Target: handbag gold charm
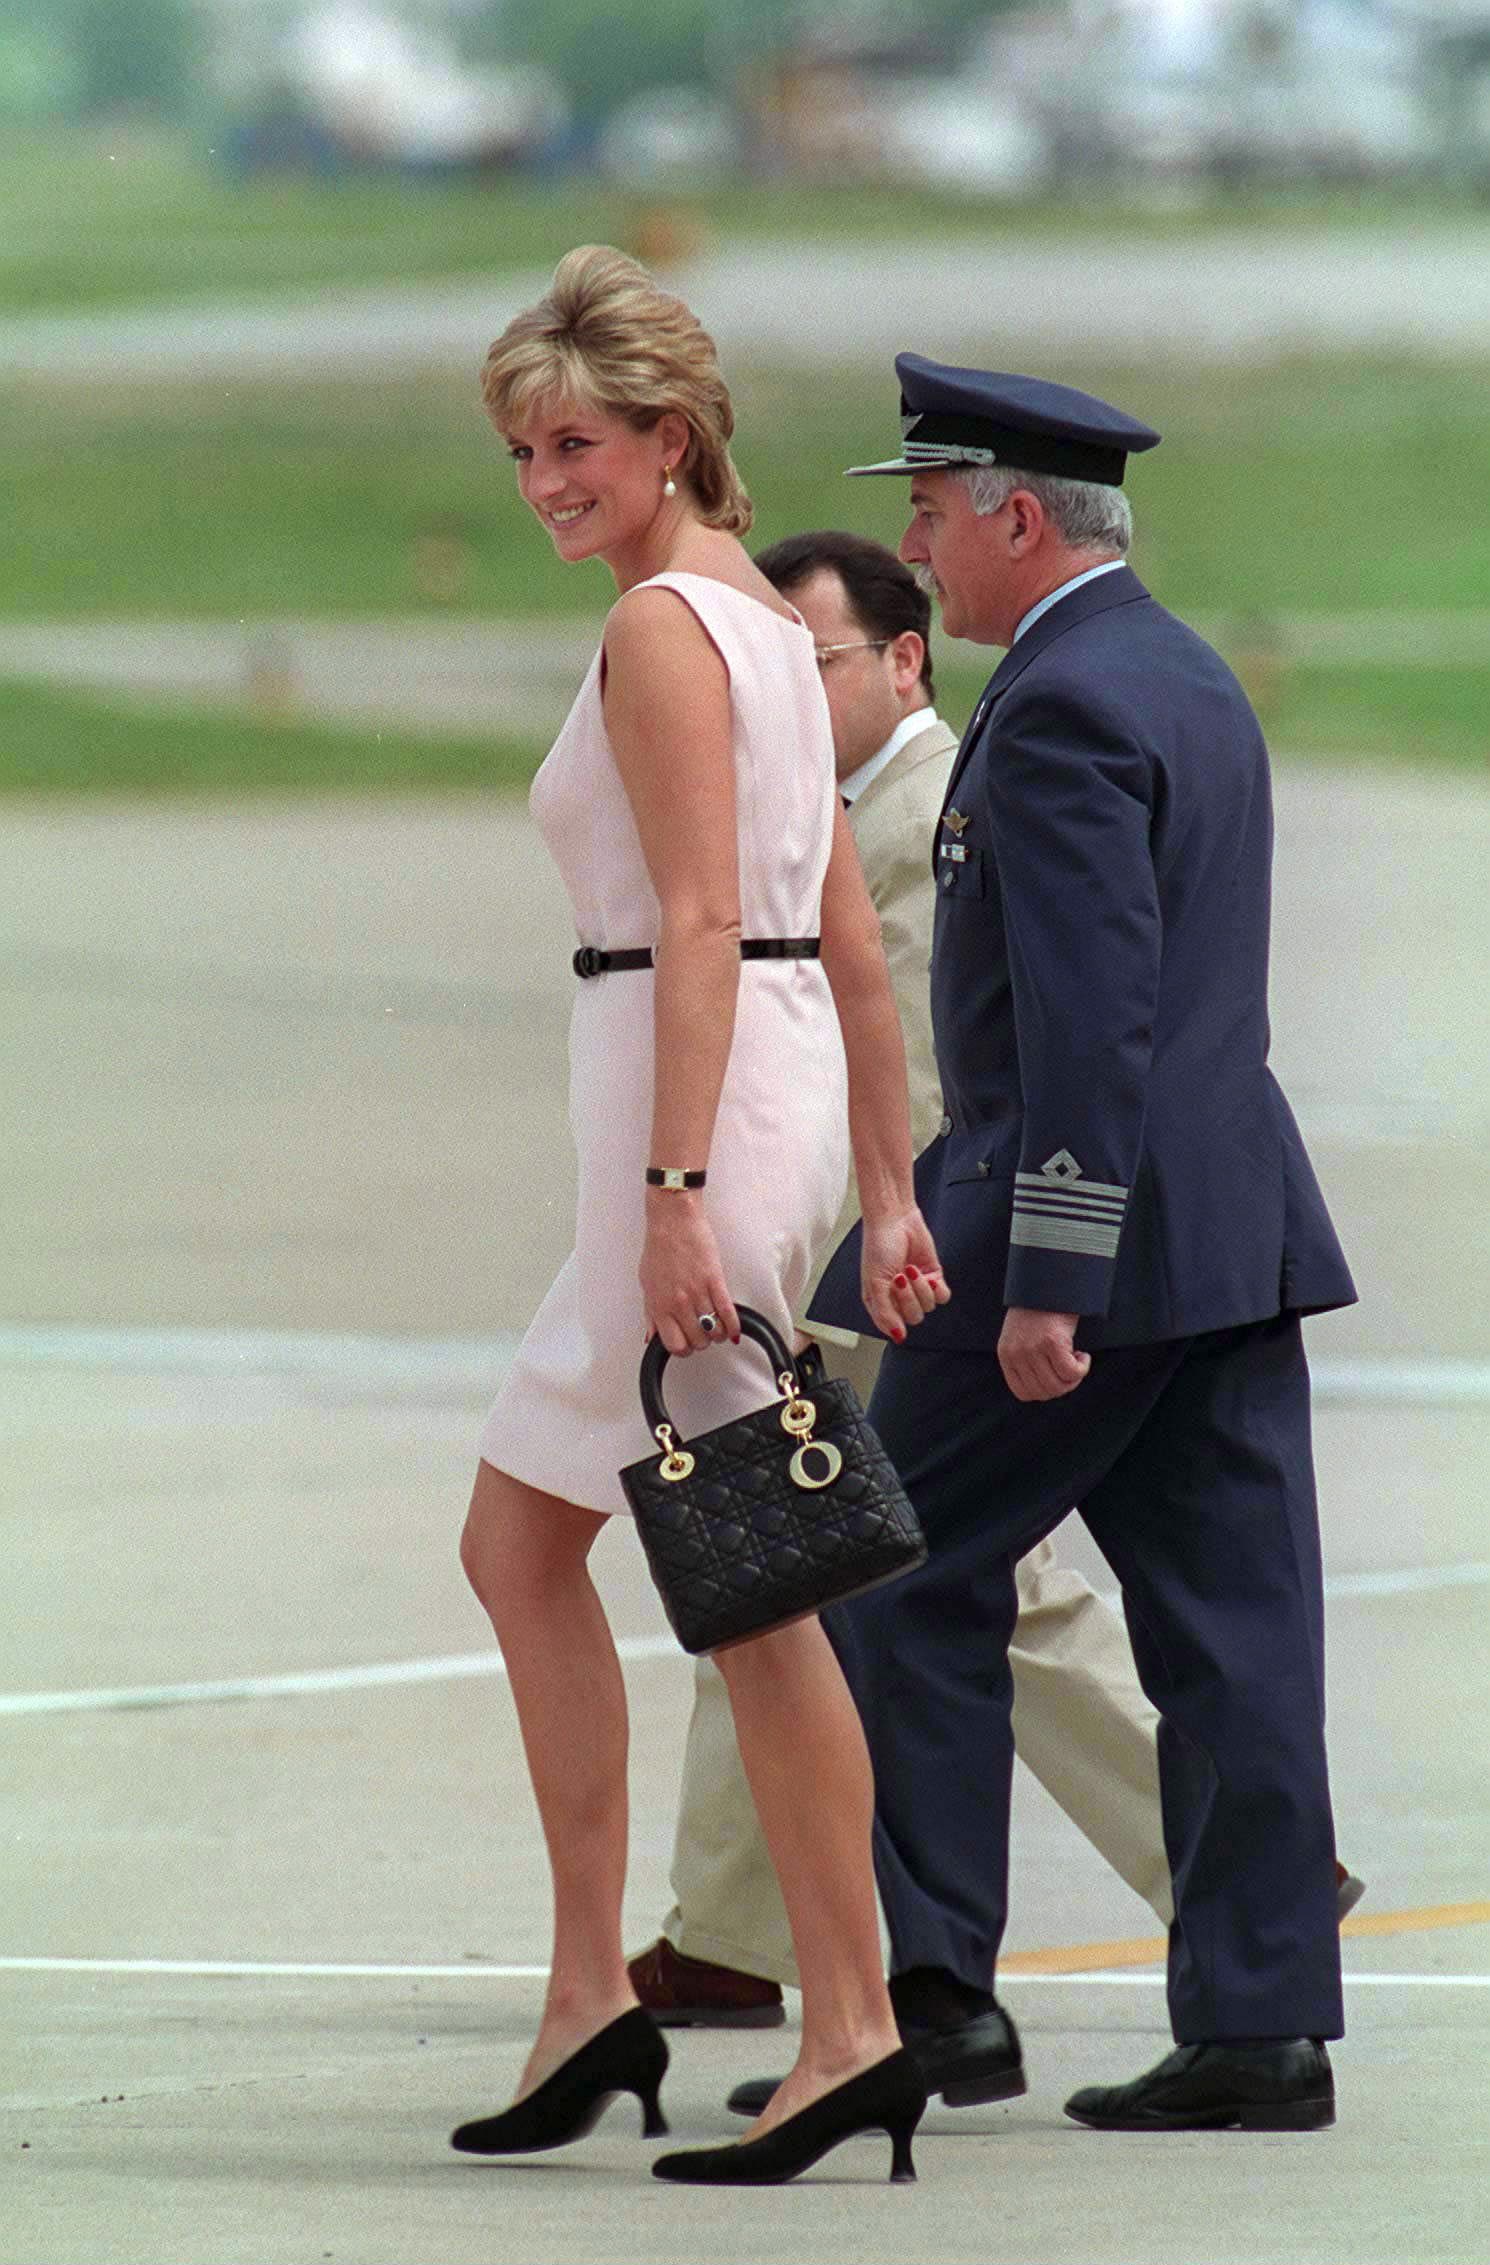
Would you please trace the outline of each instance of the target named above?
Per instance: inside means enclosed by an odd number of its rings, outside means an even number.
[[[811,1435],[817,1419],[817,1409],[812,1401],[800,1395],[793,1375],[788,1370],[777,1379],[787,1399],[780,1418],[783,1429],[800,1442],[787,1467],[795,1485],[806,1491],[818,1491],[830,1486],[842,1471],[843,1461],[839,1449],[830,1443],[814,1441]],[[813,1475],[807,1460],[809,1454],[822,1460],[820,1475]]]
[[[795,1485],[806,1491],[819,1491],[831,1485],[841,1473],[843,1466],[842,1456],[835,1444],[804,1439],[798,1446],[789,1463],[789,1473]],[[809,1455],[823,1459],[824,1468],[821,1476],[813,1476],[808,1468],[806,1459]]]
[[[686,1450],[675,1443],[671,1427],[665,1423],[657,1425],[654,1435],[665,1452],[659,1467],[661,1477],[671,1483],[677,1483],[691,1475],[695,1468],[695,1458]]]
[[[778,1383],[787,1400],[781,1414],[782,1429],[799,1438],[809,1437],[816,1421],[816,1408],[813,1402],[800,1395],[794,1376],[788,1370],[778,1378]]]

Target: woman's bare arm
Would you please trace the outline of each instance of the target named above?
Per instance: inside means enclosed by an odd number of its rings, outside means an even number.
[[[655,987],[654,1092],[650,1163],[687,1169],[706,1167],[733,1034],[739,978],[740,908],[730,694],[727,667],[694,614],[673,592],[640,588],[618,604],[606,626],[604,698],[607,728],[661,911]],[[646,1190],[648,1230],[641,1274],[648,1321],[674,1354],[701,1348],[711,1341],[696,1327],[699,1313],[714,1310],[731,1339],[740,1333],[707,1218],[707,1193]]]
[[[934,1244],[915,1203],[904,1043],[878,922],[846,818],[840,807],[822,900],[822,954],[840,1020],[848,1067],[850,1131],[864,1227],[863,1297],[875,1324],[894,1338],[951,1295],[941,1276]]]

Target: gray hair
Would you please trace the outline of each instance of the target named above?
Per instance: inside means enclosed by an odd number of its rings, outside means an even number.
[[[1131,503],[1122,489],[1105,484],[1063,478],[1000,465],[976,465],[951,469],[951,475],[966,486],[975,514],[986,517],[1000,509],[1017,489],[1030,492],[1039,502],[1065,543],[1077,549],[1105,549],[1125,557],[1132,539]]]

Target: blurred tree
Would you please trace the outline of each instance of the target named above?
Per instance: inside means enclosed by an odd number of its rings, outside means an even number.
[[[75,107],[78,75],[69,43],[54,24],[37,20],[36,0],[0,0],[0,121],[55,118]]]
[[[921,14],[928,24],[959,42],[969,32],[996,15],[1013,12],[1028,5],[1028,0],[921,0]]]
[[[757,0],[732,7],[719,0],[461,0],[467,50],[507,61],[520,56],[551,68],[584,115],[596,120],[642,90],[665,85],[709,85],[727,99],[734,96],[741,71],[790,41],[860,27],[867,38],[878,31],[924,40],[928,69],[954,66],[971,31],[992,16],[1028,4],[1028,0]]]
[[[642,90],[667,85],[711,85],[724,95],[732,94],[734,76],[747,59],[769,45],[800,11],[796,0],[754,0],[749,10],[723,8],[717,0],[501,0],[483,10],[469,28],[489,54],[541,63],[556,74],[582,114],[597,120]]]
[[[28,0],[23,13],[35,39],[49,52],[67,58],[54,83],[66,89],[66,108],[83,115],[125,109],[175,116],[187,108],[196,86],[204,36],[201,15],[193,0]],[[13,11],[0,5],[0,30]]]

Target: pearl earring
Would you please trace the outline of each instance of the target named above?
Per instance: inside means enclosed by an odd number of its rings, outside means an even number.
[[[672,476],[672,469],[671,465],[664,465],[664,480],[662,492],[665,498],[673,498],[677,492],[676,485]]]

